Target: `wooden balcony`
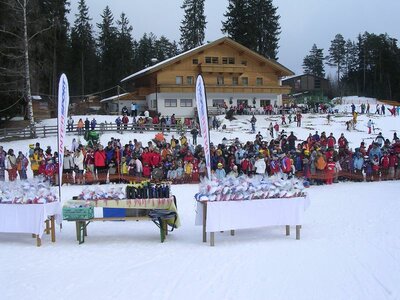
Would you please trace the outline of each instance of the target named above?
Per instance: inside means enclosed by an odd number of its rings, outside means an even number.
[[[219,64],[201,64],[200,67],[201,72],[206,73],[223,73],[236,74],[240,75],[244,73],[245,72],[247,67],[245,65],[241,65]]]
[[[233,94],[237,93],[250,94],[265,94],[269,93],[274,94],[286,94],[290,92],[290,87],[286,86],[244,86],[236,85],[238,86],[226,85],[212,85],[206,84],[207,93],[226,93]],[[195,85],[172,85],[164,84],[162,85],[158,85],[158,89],[157,89],[159,93],[195,93]]]

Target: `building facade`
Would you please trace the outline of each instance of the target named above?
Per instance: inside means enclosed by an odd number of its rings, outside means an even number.
[[[301,75],[291,76],[282,80],[283,85],[291,87],[291,92],[285,98],[292,102],[301,103],[327,101],[327,94],[330,88],[330,84],[329,80],[322,77],[317,76],[309,74],[303,74]]]
[[[178,117],[193,117],[196,105],[195,94],[195,84],[196,78],[200,73],[204,79],[207,95],[207,103],[209,107],[222,105],[233,106],[244,104],[258,108],[270,104],[282,105],[282,94],[290,93],[290,87],[281,85],[281,77],[293,75],[291,71],[277,62],[264,57],[228,38],[224,37],[215,41],[193,49],[142,70],[121,80],[128,91],[134,91],[137,95],[146,98],[148,109],[166,115],[174,114]]]

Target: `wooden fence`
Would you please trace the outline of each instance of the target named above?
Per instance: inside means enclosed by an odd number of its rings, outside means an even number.
[[[125,127],[123,124],[118,127],[116,124],[110,123],[101,123],[96,126],[95,129],[97,132],[101,134],[105,132],[136,133],[144,132],[148,131],[161,132],[166,132],[170,131],[175,132],[179,135],[183,133],[190,133],[191,127],[187,125],[178,125],[162,126],[159,124],[147,124],[140,126],[139,125],[130,123]],[[4,128],[0,129],[0,141],[5,139],[9,140],[26,139],[34,137],[38,138],[42,138],[50,136],[57,136],[57,126],[35,126],[34,130],[34,134],[32,137],[32,131],[30,127],[20,128]],[[67,132],[74,133],[78,134],[78,130],[75,125],[72,130],[67,130]],[[82,133],[84,133],[86,129],[82,129]]]

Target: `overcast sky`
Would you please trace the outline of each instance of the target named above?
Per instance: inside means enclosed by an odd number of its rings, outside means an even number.
[[[281,17],[280,21],[281,31],[278,56],[279,62],[298,74],[302,73],[302,60],[309,52],[314,43],[320,48],[324,48],[324,55],[327,55],[331,41],[337,33],[341,33],[345,39],[355,40],[359,33],[368,32],[377,34],[388,33],[392,38],[400,39],[400,0],[274,0],[274,5],[278,7],[278,13]],[[143,34],[152,32],[158,37],[163,35],[172,41],[180,39],[180,32],[179,28],[183,19],[182,0],[86,0],[94,27],[96,23],[100,22],[102,11],[108,5],[117,20],[123,11],[127,15],[133,28],[133,37],[137,40],[141,38]],[[205,12],[207,24],[206,31],[206,41],[212,41],[224,36],[221,32],[221,23],[228,4],[228,0],[205,0]],[[78,0],[71,0],[71,12],[69,20],[72,26],[77,10]]]

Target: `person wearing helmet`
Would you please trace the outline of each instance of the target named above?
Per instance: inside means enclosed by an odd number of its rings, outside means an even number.
[[[217,165],[217,168],[215,172],[215,175],[218,180],[221,180],[225,178],[226,177],[226,173],[224,167],[223,169],[223,164],[219,162]]]

